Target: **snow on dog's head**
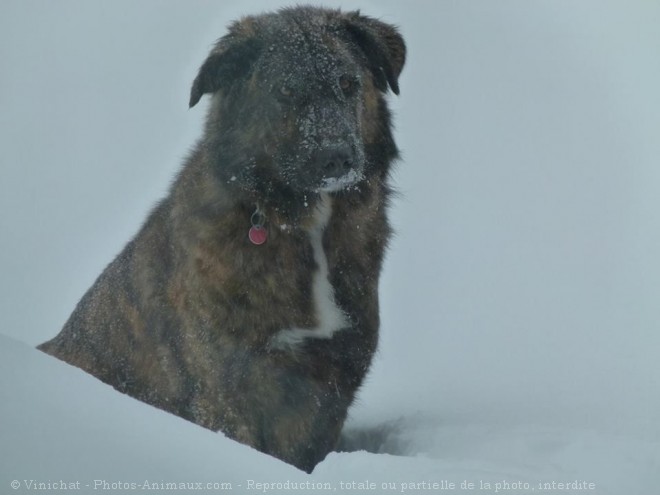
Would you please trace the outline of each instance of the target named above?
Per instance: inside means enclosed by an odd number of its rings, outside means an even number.
[[[190,106],[194,106],[205,92],[214,94],[208,122],[207,147],[213,153],[224,152],[216,172],[222,180],[233,188],[258,194],[264,201],[278,197],[301,202],[304,194],[319,192],[336,192],[351,186],[377,172],[377,164],[368,163],[366,149],[377,141],[381,94],[390,88],[398,94],[397,79],[404,63],[405,47],[399,34],[391,26],[356,13],[306,7],[280,10],[276,13],[247,17],[232,25],[229,34],[220,39],[201,68],[192,88]]]

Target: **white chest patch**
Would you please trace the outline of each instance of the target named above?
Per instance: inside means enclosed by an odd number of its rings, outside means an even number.
[[[308,230],[310,241],[313,249],[313,253],[317,268],[313,276],[312,289],[313,303],[318,323],[316,327],[310,328],[293,328],[282,330],[274,336],[271,344],[273,348],[281,349],[293,348],[307,338],[324,339],[329,339],[338,331],[348,327],[347,317],[337,305],[334,298],[334,290],[328,278],[329,273],[327,260],[322,241],[324,232],[332,213],[332,200],[328,194],[322,194],[314,215],[313,224]]]

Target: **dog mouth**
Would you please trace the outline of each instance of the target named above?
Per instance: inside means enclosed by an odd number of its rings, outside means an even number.
[[[335,192],[344,190],[356,184],[362,179],[362,173],[354,168],[350,168],[345,174],[338,177],[322,177],[319,187],[316,190],[316,192]]]

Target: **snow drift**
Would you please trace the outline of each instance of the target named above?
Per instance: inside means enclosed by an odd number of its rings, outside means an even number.
[[[158,492],[227,491],[238,493],[306,493],[329,490],[344,493],[427,493],[431,492],[530,493],[544,486],[582,486],[578,490],[562,489],[561,493],[634,494],[647,495],[657,489],[658,445],[638,438],[570,428],[511,425],[496,422],[488,424],[473,421],[470,417],[448,418],[439,414],[389,419],[380,425],[349,424],[344,444],[351,449],[370,449],[348,453],[332,453],[309,475],[268,456],[119,393],[84,372],[2,335],[0,339],[0,493],[60,492],[83,493],[142,491]]]

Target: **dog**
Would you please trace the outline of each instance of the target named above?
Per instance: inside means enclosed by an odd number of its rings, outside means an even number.
[[[384,254],[391,232],[386,213],[391,196],[390,171],[399,154],[393,138],[386,93],[399,93],[398,79],[405,62],[406,47],[396,27],[356,12],[309,7],[297,7],[243,18],[232,24],[204,61],[192,86],[189,104],[193,108],[205,94],[212,95],[203,136],[192,151],[165,199],[155,207],[138,233],[84,295],[60,333],[38,348],[91,374],[121,392],[255,448],[309,472],[337,445],[347,412],[367,372],[377,346],[379,322],[378,281]]]

